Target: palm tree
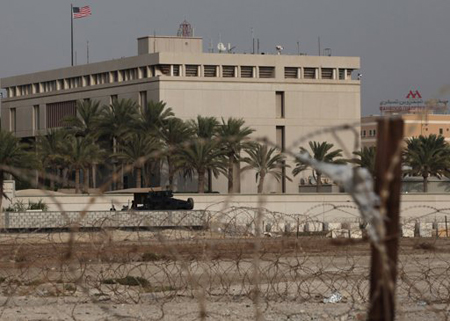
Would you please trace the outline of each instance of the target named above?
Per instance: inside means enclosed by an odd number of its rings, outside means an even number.
[[[113,148],[113,154],[115,155],[120,150],[123,143],[131,134],[137,126],[138,122],[138,106],[135,101],[122,99],[120,100],[115,100],[108,106],[103,106],[101,111],[99,123],[99,133],[107,137],[112,140]],[[119,185],[119,189],[123,189],[123,164],[122,167],[122,173],[120,176]],[[113,171],[116,172],[115,162],[113,159]]]
[[[351,160],[351,162],[356,164],[360,167],[366,168],[375,179],[375,172],[376,152],[376,148],[375,146],[372,146],[368,147],[364,147],[360,150],[352,153],[358,157]]]
[[[0,213],[2,210],[2,197],[5,196],[3,186],[5,174],[10,174],[17,178],[21,173],[17,170],[36,167],[37,163],[34,155],[26,151],[26,145],[20,143],[19,139],[15,137],[12,133],[0,130]]]
[[[36,151],[37,157],[41,163],[43,171],[42,177],[45,183],[45,171],[47,170],[53,173],[54,177],[58,176],[58,170],[62,169],[63,162],[62,149],[64,145],[66,136],[69,135],[67,131],[63,129],[50,129],[46,135],[41,135],[37,137],[36,142]],[[51,177],[50,182],[50,187],[53,191],[55,179]]]
[[[219,142],[216,140],[207,140],[199,138],[192,141],[186,145],[179,151],[178,155],[180,163],[182,163],[186,171],[196,171],[198,175],[198,193],[204,193],[205,189],[205,174],[209,171],[217,178],[220,173],[224,173],[226,166],[222,151],[219,147]]]
[[[273,176],[279,182],[283,175],[283,168],[290,166],[284,164],[285,156],[278,151],[277,148],[273,147],[269,149],[267,145],[262,145],[258,143],[254,143],[251,148],[247,149],[248,157],[241,159],[247,164],[242,170],[254,169],[256,172],[256,181],[259,182],[257,188],[258,195],[264,192],[264,184],[266,176],[269,175]],[[289,180],[291,178],[285,177]]]
[[[415,176],[419,175],[423,177],[423,192],[428,192],[428,176],[435,176],[441,179],[441,176],[450,174],[450,147],[443,136],[438,136],[434,135],[414,137],[406,140],[407,146],[404,152],[404,164],[410,168],[405,170],[405,174]]]
[[[158,136],[161,129],[167,122],[170,119],[174,116],[172,109],[168,107],[166,109],[166,103],[162,102],[163,101],[157,102],[149,101],[147,105],[143,107],[139,116],[138,123],[139,129],[151,134],[155,136]]]
[[[198,115],[196,120],[191,120],[190,119],[189,124],[192,129],[197,137],[204,139],[212,139],[216,137],[219,125],[219,124],[218,120],[214,117],[205,117]]]
[[[96,144],[99,143],[95,141],[100,137],[99,127],[101,116],[102,109],[99,101],[84,100],[86,101],[77,101],[77,116],[68,116],[63,119],[63,123],[68,126],[70,132],[77,136],[92,136]],[[85,189],[89,189],[89,183],[90,177],[92,174],[93,187],[96,188],[96,167],[98,164],[94,161],[91,165],[91,169],[86,167],[86,172]]]
[[[97,131],[99,123],[101,111],[100,102],[98,101],[77,101],[76,110],[77,108],[77,116],[66,116],[63,120],[63,124],[69,127],[71,132],[73,132],[77,136],[85,136],[92,135],[96,136],[99,132]]]
[[[201,139],[208,140],[216,139],[218,130],[219,124],[218,120],[214,117],[205,117],[198,115],[196,120],[191,120],[188,122],[196,137]],[[211,191],[212,189],[212,178],[213,174],[211,169],[208,169],[208,190]]]
[[[141,182],[142,170],[143,166],[155,157],[161,147],[161,145],[158,139],[154,137],[138,132],[133,134],[123,147],[121,151],[116,155],[118,159],[122,160],[133,165],[135,169],[136,181],[136,187],[139,188],[142,186]]]
[[[190,140],[192,136],[192,131],[190,127],[182,120],[174,117],[169,119],[166,123],[161,129],[161,137],[165,147],[164,153],[167,163],[168,167],[168,171],[169,189],[173,191],[174,185],[174,179],[175,175],[178,171],[182,169],[182,163],[180,163],[177,151],[181,149],[183,144]]]
[[[86,137],[69,135],[66,138],[65,144],[63,145],[61,153],[65,163],[73,170],[75,171],[75,192],[78,193],[80,189],[80,173],[82,169],[86,169],[93,162],[91,161],[97,160],[102,152],[100,148],[97,145],[93,144],[93,141],[91,137]]]
[[[313,154],[312,157],[318,161],[335,164],[345,164],[347,160],[341,159],[335,159],[338,157],[342,157],[342,150],[338,149],[330,152],[334,145],[326,142],[322,142],[310,141],[309,144],[311,150]],[[296,166],[292,172],[294,176],[298,175],[301,172],[309,168],[309,165],[305,164],[301,160],[297,159],[296,162]],[[313,169],[313,175],[316,180],[316,191],[320,193],[322,183],[321,178],[323,174],[319,171]],[[300,151],[303,152],[310,153],[304,148],[300,146]]]
[[[242,149],[250,147],[248,139],[250,134],[255,130],[248,127],[243,127],[245,122],[242,118],[238,119],[230,117],[226,122],[222,117],[222,123],[219,127],[218,132],[228,163],[227,175],[228,181],[228,193],[234,193],[234,168],[240,174],[240,154]],[[237,191],[240,192],[240,180],[239,178],[237,184]],[[236,176],[240,178],[240,175]]]

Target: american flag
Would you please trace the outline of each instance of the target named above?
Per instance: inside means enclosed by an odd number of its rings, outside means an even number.
[[[85,6],[83,7],[73,7],[73,18],[76,19],[90,16],[92,14],[90,6]]]

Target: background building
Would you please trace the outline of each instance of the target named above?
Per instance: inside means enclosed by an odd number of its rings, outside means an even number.
[[[75,104],[77,100],[98,100],[107,105],[115,99],[132,98],[142,105],[150,100],[166,102],[173,110],[176,116],[183,119],[192,119],[198,115],[207,116],[244,118],[246,125],[255,129],[254,137],[266,137],[284,149],[288,148],[297,151],[299,146],[295,142],[301,137],[310,132],[342,124],[354,124],[360,121],[360,81],[354,78],[354,71],[360,68],[360,59],[356,57],[343,57],[288,55],[242,54],[222,53],[203,53],[202,39],[193,37],[167,37],[151,36],[138,39],[138,56],[47,71],[1,79],[1,86],[8,93],[2,100],[1,120],[3,129],[11,130],[20,138],[31,138],[51,128],[60,127],[62,117],[76,114]],[[269,182],[269,192],[288,193],[298,193],[300,177],[296,177],[292,183],[285,179],[279,184]],[[256,193],[255,174],[250,172],[242,176],[241,190],[245,193]],[[214,189],[225,193],[227,181],[222,177],[212,183]],[[342,139],[350,150],[354,147],[353,136],[350,132],[343,134]],[[313,139],[334,142],[332,136],[324,134]],[[290,159],[287,163],[294,167]]]
[[[361,118],[361,140],[362,146],[376,146],[376,141],[377,119],[381,117],[401,117],[404,121],[404,138],[417,137],[421,135],[426,136],[432,134],[444,136],[448,142],[450,139],[450,114],[448,114],[448,101],[440,100],[436,99],[424,100],[418,90],[411,90],[406,96],[404,100],[389,100],[380,102],[380,109],[381,115],[372,115]]]

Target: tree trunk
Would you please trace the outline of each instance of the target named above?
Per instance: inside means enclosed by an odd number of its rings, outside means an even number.
[[[322,182],[321,179],[322,174],[318,172],[316,172],[317,177],[316,188],[317,193],[320,193],[321,191]]]
[[[174,177],[175,175],[173,165],[171,160],[168,156],[167,158],[168,170],[169,191],[170,190],[173,191],[174,187]]]
[[[212,192],[212,170],[210,169],[207,170],[208,174],[208,192]]]
[[[136,186],[137,188],[141,188],[141,179],[142,169],[139,167],[137,167],[136,170]]]
[[[234,175],[234,170],[233,166],[234,164],[233,160],[232,155],[228,155],[229,158],[228,163],[228,171],[227,175],[228,181],[228,193],[230,194],[234,192],[234,180],[233,173]]]
[[[80,183],[80,170],[81,169],[77,168],[75,170],[75,193],[77,194],[79,193]]]
[[[122,162],[120,172],[119,186],[119,189],[124,189],[124,165]]]
[[[423,192],[426,193],[428,192],[428,175],[425,176],[424,174],[423,179]]]
[[[199,170],[198,173],[198,193],[204,193],[205,191],[205,170]]]
[[[96,164],[92,164],[92,186],[95,190],[96,186]]]
[[[49,171],[51,172],[50,183],[50,190],[54,191],[55,181],[55,177],[57,174],[57,169]]]
[[[239,194],[240,192],[241,194],[241,172],[240,163],[238,160],[236,163],[235,161],[233,165],[234,167],[233,173],[234,175],[233,183],[234,187],[234,192]]]
[[[84,190],[87,194],[90,186],[90,170],[88,166],[84,171],[83,174],[84,182]]]
[[[4,184],[3,176],[4,174],[2,170],[0,170],[0,214],[4,213],[3,212],[2,203],[4,191],[3,182]]]
[[[263,192],[265,176],[266,175],[265,172],[263,172],[260,174],[260,178],[259,183],[257,189],[258,194],[264,193]]]

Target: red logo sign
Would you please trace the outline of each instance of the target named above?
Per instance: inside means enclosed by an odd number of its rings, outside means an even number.
[[[411,89],[406,97],[407,99],[411,99],[411,98],[415,99],[417,98],[421,99],[422,97],[418,90],[417,89],[414,93]]]

